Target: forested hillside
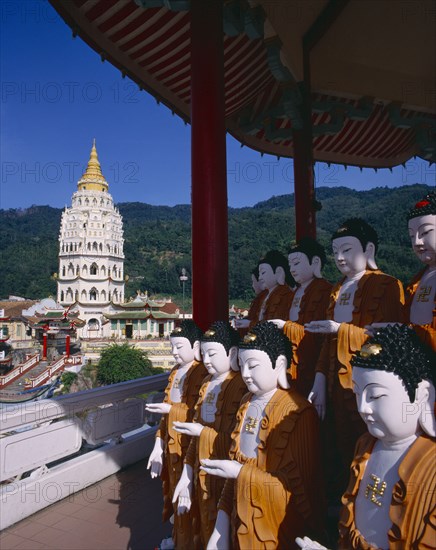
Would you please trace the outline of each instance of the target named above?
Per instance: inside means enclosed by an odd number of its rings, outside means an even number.
[[[126,296],[133,295],[137,289],[146,290],[150,293],[181,294],[179,275],[184,266],[189,274],[191,261],[190,205],[179,205],[174,207],[154,206],[142,203],[120,203],[118,207],[123,217],[125,244],[125,273],[129,275]],[[421,266],[410,248],[405,216],[410,207],[428,191],[431,187],[417,184],[394,189],[378,188],[368,191],[356,191],[345,187],[333,188],[322,187],[317,190],[317,198],[322,204],[322,209],[317,215],[318,237],[330,253],[330,235],[345,218],[360,215],[378,230],[381,244],[378,255],[378,267],[406,282]],[[0,298],[6,298],[10,293],[34,299],[56,294],[56,281],[54,275],[58,269],[58,236],[62,210],[46,206],[34,206],[24,210],[0,210]],[[229,209],[230,299],[251,299],[250,271],[261,254],[274,247],[285,252],[294,238],[294,195],[275,196],[250,208]],[[339,277],[331,256],[324,272],[326,277],[333,281]],[[189,283],[185,289],[190,296]]]

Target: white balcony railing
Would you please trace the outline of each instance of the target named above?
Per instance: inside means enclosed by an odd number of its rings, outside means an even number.
[[[142,395],[165,388],[168,375],[163,374],[58,397],[54,399],[29,402],[4,406],[0,411],[0,495],[2,511],[0,515],[0,531],[44,508],[109,476],[126,466],[145,458],[151,451],[156,430],[145,423],[145,401]]]

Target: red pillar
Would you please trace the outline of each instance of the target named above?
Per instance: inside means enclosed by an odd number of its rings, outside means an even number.
[[[309,237],[316,238],[315,197],[313,170],[312,117],[311,92],[310,49],[303,39],[303,60],[304,80],[300,84],[300,91],[302,95],[302,104],[301,108],[302,122],[302,128],[293,130],[294,168],[294,191],[295,207],[296,229],[296,239],[298,240],[304,237]]]
[[[228,320],[228,238],[225,123],[224,115],[223,21],[221,0],[191,0],[191,125],[192,199],[192,264],[193,318],[204,331],[214,320]]]
[[[43,349],[42,360],[46,360],[47,358],[47,345],[48,337],[47,332],[44,332],[43,335]]]
[[[295,209],[296,231],[296,239],[298,240],[304,237],[309,237],[316,238],[316,224],[314,202],[315,197],[313,171],[311,132],[305,128],[301,130],[293,130],[293,137],[294,157],[293,161],[294,169],[294,189]]]
[[[66,357],[69,358],[70,356],[70,336],[68,333],[66,336]]]

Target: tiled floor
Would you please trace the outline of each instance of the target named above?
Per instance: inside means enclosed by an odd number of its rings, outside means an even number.
[[[142,461],[106,479],[43,510],[3,531],[0,535],[0,550],[22,549],[33,550],[43,549],[64,550],[154,550],[163,538],[171,533],[171,526],[162,524],[161,518],[162,508],[161,484],[159,480],[151,480],[149,473],[146,469],[146,461]]]

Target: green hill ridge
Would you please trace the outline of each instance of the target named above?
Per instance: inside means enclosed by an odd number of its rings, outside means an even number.
[[[431,189],[429,185],[415,184],[391,189],[386,187],[360,191],[344,187],[321,187],[317,189],[317,198],[322,204],[322,210],[317,213],[318,240],[326,247],[329,259],[323,274],[332,282],[340,277],[330,254],[330,236],[342,221],[350,217],[361,216],[378,230],[380,245],[377,260],[381,269],[406,283],[421,266],[411,249],[407,229],[406,212]],[[184,266],[190,273],[191,259],[191,209],[189,205],[157,206],[136,202],[117,204],[123,218],[125,245],[125,273],[129,275],[125,296],[134,295],[136,290],[147,290],[152,294],[181,294],[179,275]],[[56,280],[54,275],[58,270],[58,237],[62,210],[48,206],[33,206],[26,209],[0,210],[0,263],[2,275],[0,282],[0,298],[6,298],[11,294],[34,299],[56,294]],[[252,295],[250,273],[260,256],[272,247],[286,253],[290,243],[295,239],[294,194],[272,197],[251,207],[229,209],[229,295],[232,300],[250,300]],[[189,283],[186,288],[187,298],[190,294]]]

